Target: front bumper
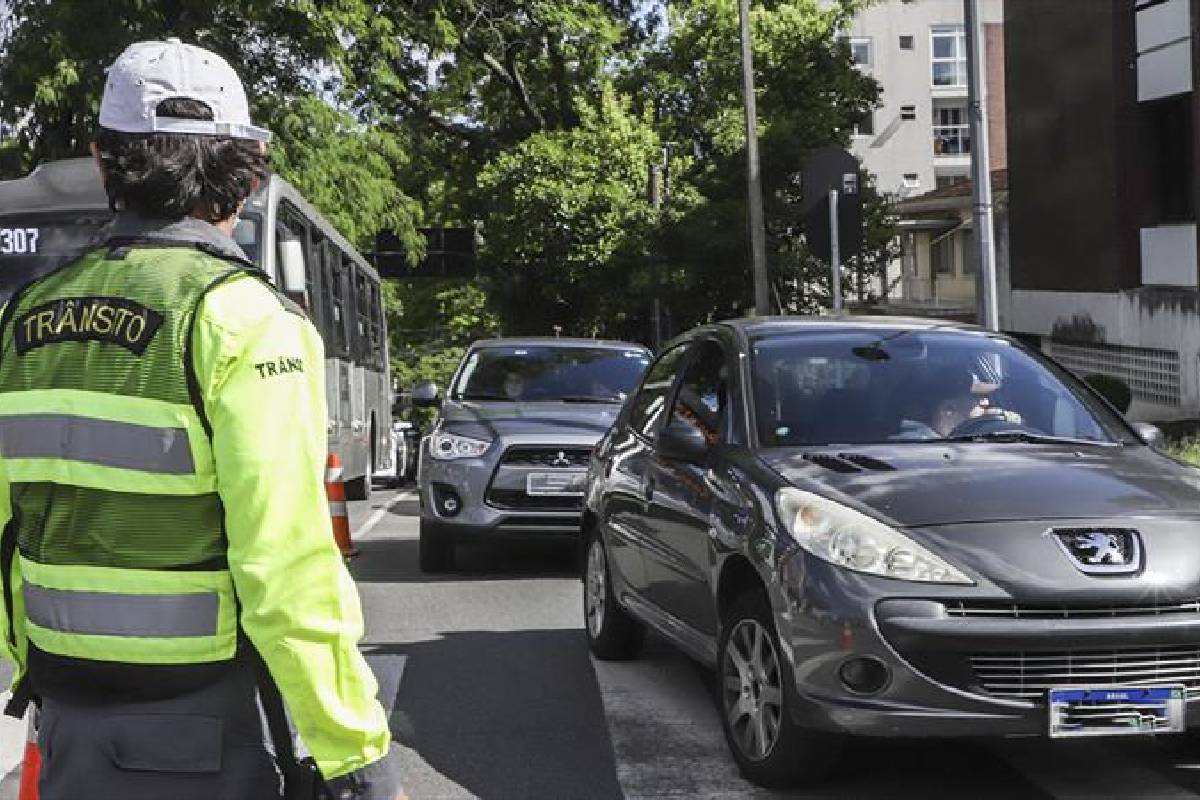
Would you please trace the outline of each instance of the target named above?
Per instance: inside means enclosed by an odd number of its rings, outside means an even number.
[[[538,472],[566,472],[584,474],[586,459],[595,441],[519,440],[498,441],[483,458],[442,461],[430,457],[427,442],[422,449],[419,482],[422,522],[425,528],[464,543],[493,536],[514,537],[577,536],[581,528],[583,496],[559,497],[530,496],[525,490],[527,474]],[[577,457],[566,468],[514,462],[513,452],[536,452],[545,449],[577,453]],[[457,509],[449,513],[443,500],[452,494]]]
[[[1049,723],[1045,699],[1049,686],[1180,685],[1188,686],[1187,726],[1200,726],[1200,611],[1103,617],[1072,614],[1065,604],[1062,618],[1006,616],[1002,608],[1021,608],[994,586],[916,588],[926,597],[896,598],[897,589],[912,589],[890,580],[846,572],[802,553],[784,562],[774,603],[776,624],[798,697],[791,710],[798,725],[854,735],[903,737],[1046,736]],[[890,678],[880,691],[867,695],[850,691],[838,675],[843,662],[860,657],[876,659],[887,667]],[[965,596],[971,608],[995,609],[995,617],[961,616]]]

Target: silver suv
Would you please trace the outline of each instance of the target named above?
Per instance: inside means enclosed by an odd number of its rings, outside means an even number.
[[[524,338],[486,340],[473,343],[458,367],[433,429],[422,441],[418,479],[421,504],[420,535],[420,566],[425,573],[453,570],[456,545],[511,536],[579,535],[584,485],[592,448],[612,425],[628,393],[637,385],[652,356],[645,347],[629,343],[583,339]],[[427,383],[414,389],[414,404],[435,405],[439,402],[437,388]]]

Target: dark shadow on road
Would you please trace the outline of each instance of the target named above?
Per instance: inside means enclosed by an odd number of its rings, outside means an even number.
[[[438,640],[409,644],[364,647],[368,660],[403,655],[406,663],[391,717],[393,736],[445,777],[481,798],[501,800],[614,800],[623,797],[616,776],[615,760],[600,694],[582,632],[567,630],[533,630],[514,632],[450,632]]]
[[[515,539],[460,546],[457,550],[455,570],[441,574],[427,574],[420,571],[418,560],[419,543],[414,539],[369,538],[357,543],[359,554],[351,561],[350,570],[356,581],[367,583],[432,583],[514,579],[529,580],[574,578],[578,576],[578,543],[573,539],[554,536],[539,540]]]
[[[420,501],[415,497],[407,498],[398,502],[389,509],[391,514],[408,517],[419,517],[420,513]]]

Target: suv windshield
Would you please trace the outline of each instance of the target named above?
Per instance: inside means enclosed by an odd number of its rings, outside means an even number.
[[[1106,443],[1135,440],[1122,420],[1083,388],[1074,377],[1009,340],[984,335],[905,330],[790,335],[764,338],[754,343],[753,363],[759,436],[763,446],[784,446],[925,441],[1055,441]]]
[[[621,403],[639,380],[650,359],[644,350],[588,347],[531,345],[527,346],[500,346],[480,348],[470,353],[458,377],[452,395],[455,399],[470,401],[538,402],[590,402]]]

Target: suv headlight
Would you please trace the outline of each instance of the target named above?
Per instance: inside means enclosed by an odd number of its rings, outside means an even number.
[[[892,528],[868,516],[821,496],[787,486],[776,493],[776,510],[784,527],[805,551],[834,565],[855,571],[909,581],[950,584],[973,584],[964,573]]]
[[[449,460],[480,457],[490,448],[491,442],[446,432],[436,432],[431,436],[430,449],[431,456],[439,460]]]

